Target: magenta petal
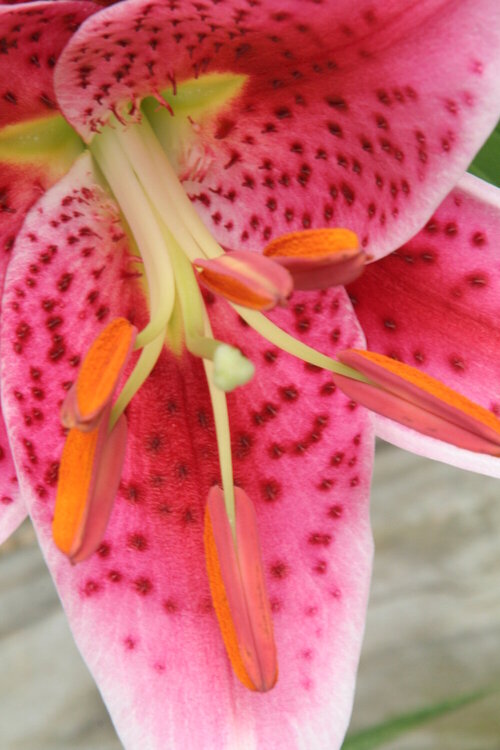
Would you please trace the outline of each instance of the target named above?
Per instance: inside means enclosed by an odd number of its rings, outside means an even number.
[[[17,528],[26,517],[27,513],[27,509],[18,489],[18,482],[11,454],[3,418],[0,412],[0,544],[8,538]]]
[[[300,0],[270,0],[241,9],[235,1],[205,5],[197,9],[183,3],[173,5],[149,0],[130,0],[114,6],[88,20],[66,49],[56,72],[58,97],[67,118],[88,139],[114,111],[126,112],[126,104],[166,88],[174,92],[183,81],[215,72],[248,76],[241,93],[216,116],[193,122],[193,139],[177,157],[180,173],[189,173],[194,151],[204,167],[201,183],[189,182],[188,190],[209,227],[226,248],[260,250],[271,238],[298,229],[325,226],[344,226],[356,231],[366,252],[380,258],[411,237],[450,190],[494,126],[499,115],[498,74],[500,63],[500,5],[494,0],[431,1],[423,3],[395,3],[390,0],[364,5],[345,0],[311,5]]]
[[[236,481],[255,503],[280,664],[280,678],[275,688],[264,695],[249,692],[232,675],[211,604],[203,550],[203,516],[209,488],[220,481],[213,420],[201,364],[186,353],[179,356],[164,351],[151,376],[128,408],[128,440],[122,480],[105,537],[95,556],[73,567],[53,545],[50,530],[58,462],[64,441],[57,410],[76,371],[76,363],[107,318],[125,314],[141,327],[147,316],[141,287],[128,269],[127,249],[117,220],[98,201],[102,191],[94,185],[85,159],[31,211],[15,248],[6,286],[2,332],[2,377],[7,421],[21,484],[80,649],[98,683],[125,747],[233,749],[237,745],[292,750],[319,742],[330,750],[339,749],[349,716],[367,602],[372,552],[368,505],[373,446],[371,419],[334,388],[330,376],[278,351],[243,326],[222,300],[209,306],[216,335],[238,342],[258,366],[254,381],[228,396]],[[295,296],[289,309],[272,311],[274,321],[328,353],[363,343],[343,290],[330,290],[324,294]],[[32,392],[30,367],[38,367],[43,394],[43,427],[24,425],[23,413],[39,404]],[[13,347],[16,327],[29,320],[34,332],[18,354]],[[63,199],[73,198],[71,220],[51,228]],[[58,244],[49,264],[38,262],[47,244]],[[34,285],[26,283],[33,263],[40,267]],[[56,331],[46,323],[55,316],[61,319]],[[30,440],[32,461],[25,441]]]
[[[82,0],[60,0],[56,1],[41,1],[0,7],[0,29],[2,64],[0,68],[0,93],[2,104],[0,111],[0,126],[52,115],[58,109],[53,84],[54,68],[62,49],[84,20],[100,8],[95,3]]]
[[[500,380],[498,306],[500,278],[496,239],[500,230],[500,190],[467,174],[439,208],[423,230],[394,254],[366,268],[364,275],[349,288],[355,310],[367,337],[367,348],[401,360],[421,369],[498,415],[500,408],[498,385]],[[376,421],[378,433],[389,440],[418,453],[469,469],[500,476],[500,462],[496,458],[475,456],[408,431],[379,417]]]
[[[33,125],[37,119],[58,119],[53,82],[55,64],[64,46],[83,20],[99,8],[94,3],[74,0],[62,0],[0,6],[0,174],[0,250],[5,261],[27,210],[70,166],[72,153],[64,151],[64,144],[53,143],[40,153],[36,150],[37,131],[20,134],[22,158],[9,140],[3,141],[7,136],[15,139],[9,125]],[[3,273],[0,280],[3,286]]]

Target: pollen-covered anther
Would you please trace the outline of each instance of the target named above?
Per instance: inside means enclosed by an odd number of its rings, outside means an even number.
[[[55,509],[52,529],[54,542],[74,563],[87,559],[98,547],[104,535],[120,480],[126,446],[127,430],[126,417],[122,415],[112,430],[108,432],[108,420],[110,407],[108,407],[98,427],[91,431],[83,432],[77,429],[70,430],[63,451],[60,466]]]
[[[370,382],[363,382],[336,374],[332,376],[336,384],[351,398],[375,412],[407,426],[419,432],[470,451],[500,456],[500,420],[491,412],[432,377],[411,366],[377,353],[360,350],[347,350],[337,355],[340,362],[356,370],[367,378]]]
[[[77,380],[66,396],[61,409],[61,420],[64,426],[70,428],[76,427],[83,431],[94,430],[98,423],[115,390],[132,350],[136,336],[137,330],[130,322],[123,318],[116,318],[105,328],[94,341],[85,357],[78,374]]]
[[[367,257],[359,245],[357,234],[347,229],[346,228],[307,230],[283,235],[275,239],[264,248],[264,255],[286,268],[292,275],[295,289],[305,290],[324,289],[334,286],[347,284],[359,277],[363,270]]]
[[[235,487],[235,534],[233,535],[225,508],[223,491],[215,485],[209,492],[205,518],[205,530],[204,535],[206,563],[213,603],[228,656],[236,675],[244,686],[254,691],[266,692],[275,685],[278,675],[277,658],[270,607],[265,585],[255,511],[249,498],[243,490]]]
[[[200,282],[211,291],[237,304],[256,310],[268,310],[278,305],[284,305],[293,290],[293,281],[289,272],[279,264],[256,253],[247,251],[230,251],[212,260],[198,259],[194,261],[194,265],[197,270]]]

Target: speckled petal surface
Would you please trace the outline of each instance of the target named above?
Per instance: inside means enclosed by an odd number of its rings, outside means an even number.
[[[2,334],[2,380],[7,419],[22,488],[80,649],[99,685],[125,747],[158,750],[170,748],[340,748],[349,715],[368,593],[372,550],[367,506],[374,444],[370,416],[336,390],[329,375],[274,349],[245,326],[224,302],[208,298],[210,316],[217,335],[238,343],[258,368],[255,380],[229,396],[235,479],[255,504],[277,643],[280,675],[277,687],[265,697],[247,692],[232,675],[211,604],[203,551],[203,515],[208,490],[219,478],[213,418],[201,364],[186,353],[176,356],[165,350],[148,381],[128,408],[129,440],[123,477],[108,531],[96,555],[75,568],[53,547],[50,528],[63,434],[56,415],[83,353],[97,333],[114,315],[124,315],[140,326],[145,320],[144,302],[115,209],[91,180],[88,157],[83,157],[66,178],[34,207],[18,240],[9,270]],[[345,291],[332,290],[325,293],[295,296],[289,309],[273,312],[273,319],[305,341],[328,352],[363,343]],[[17,326],[24,322],[29,328],[21,353],[15,347]],[[37,407],[40,417],[27,426],[23,418]],[[59,223],[62,211],[71,219]]]
[[[6,141],[7,126],[17,125],[39,118],[47,118],[55,114],[55,95],[53,89],[53,70],[62,48],[81,22],[98,7],[88,2],[63,2],[55,3],[49,2],[0,6],[0,286],[1,290],[14,239],[28,209],[40,196],[47,187],[54,183],[70,164],[64,155],[53,151],[49,154],[32,154],[21,159],[14,149],[15,139]],[[26,515],[25,506],[18,493],[16,475],[2,417],[0,412],[0,542],[13,532]],[[21,346],[23,332],[20,328],[17,340]]]
[[[452,187],[495,124],[500,111],[497,75],[500,58],[500,7],[495,0],[446,0],[362,2],[305,2],[301,0],[271,0],[242,7],[233,1],[212,4],[152,2],[148,0],[130,0],[107,9],[87,22],[67,48],[56,70],[57,94],[65,115],[87,139],[107,120],[112,109],[125,115],[126,103],[167,87],[174,92],[184,81],[217,72],[247,76],[242,92],[212,118],[195,117],[192,123],[196,137],[179,157],[181,175],[185,164],[203,163],[205,167],[188,189],[204,219],[226,248],[259,250],[273,237],[292,230],[321,226],[345,226],[356,231],[366,251],[379,258],[413,236]]]
[[[500,190],[470,175],[466,175],[441,205],[420,233],[390,256],[367,267],[364,275],[348,288],[356,311],[367,338],[367,348],[401,360],[428,373],[497,414],[500,409],[500,365],[498,354],[500,347],[500,328],[498,322],[500,283],[500,259],[498,251],[498,237],[500,229]],[[380,436],[414,452],[494,476],[500,476],[500,460],[467,452],[417,434],[386,419],[376,417],[377,431]]]

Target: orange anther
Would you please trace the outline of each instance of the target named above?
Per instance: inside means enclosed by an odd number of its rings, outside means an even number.
[[[283,265],[292,275],[295,289],[312,290],[350,283],[361,274],[366,261],[366,255],[359,247],[357,235],[349,229],[328,229],[307,230],[283,235],[270,242],[264,250],[264,255]]]
[[[205,532],[204,537],[207,569],[214,607],[227,653],[237,677],[249,689],[262,692],[270,690],[276,683],[278,672],[270,606],[266,592],[255,512],[248,496],[239,488],[235,489],[236,530],[234,539],[225,510],[223,494],[219,487],[213,487],[209,494],[205,518]]]
[[[381,354],[362,350],[347,350],[339,354],[339,360],[367,377],[370,382],[362,382],[335,374],[333,379],[351,397],[376,412],[395,420],[423,433],[469,450],[500,456],[500,421],[493,413],[420,370]]]
[[[359,254],[359,244],[357,235],[353,231],[342,228],[325,228],[300,231],[286,234],[279,237],[269,243],[264,250],[264,255],[275,259],[279,257],[291,257],[315,259],[322,259],[329,258],[336,253],[348,257]]]
[[[239,648],[238,641],[228,602],[220,568],[210,515],[207,508],[205,515],[205,524],[204,537],[206,566],[208,575],[213,605],[215,610],[224,644],[234,672],[242,684],[249,689],[254,691],[256,689],[249,677],[242,660]]]
[[[68,394],[63,405],[61,417],[64,425],[68,427],[77,426],[81,429],[94,429],[102,411],[112,396],[132,349],[137,329],[124,318],[116,318],[102,331],[92,344],[82,363],[75,385]]]
[[[110,409],[108,406],[98,427],[91,431],[83,432],[75,428],[68,433],[61,459],[52,531],[54,540],[59,549],[69,556],[72,562],[79,562],[90,556],[98,547],[104,534],[119,484],[125,451],[127,431],[126,418],[122,415],[112,430],[108,433],[108,422]]]
[[[60,465],[55,509],[52,529],[54,541],[61,551],[69,555],[73,547],[74,542],[81,525],[88,499],[90,489],[93,483],[94,467],[99,434],[99,427],[89,432],[82,432],[77,429],[72,429],[68,434],[63,451]]]
[[[293,290],[293,281],[287,270],[280,265],[256,253],[247,251],[232,251],[211,260],[201,259],[195,260],[194,264],[199,272],[199,278],[202,284],[215,293],[224,297],[230,301],[255,310],[268,310],[279,304],[284,304]]]

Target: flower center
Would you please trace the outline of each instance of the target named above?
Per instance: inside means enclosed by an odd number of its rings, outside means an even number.
[[[248,253],[244,259],[226,255],[197,214],[185,192],[147,117],[143,116],[139,124],[130,124],[124,129],[116,120],[94,138],[90,147],[127,221],[143,261],[149,296],[150,322],[137,336],[136,348],[142,348],[141,356],[112,410],[111,428],[156,363],[165,339],[165,332],[179,305],[185,345],[193,355],[203,358],[207,371],[215,417],[227,514],[234,529],[234,497],[230,451],[229,429],[224,394],[217,393],[218,389],[230,390],[247,382],[253,376],[253,367],[238,350],[213,338],[208,317],[192,265],[202,269],[202,276],[212,280],[214,289],[233,302],[234,306],[247,323],[278,347],[311,363],[356,378],[356,372],[303,344],[274,325],[256,309],[255,298],[266,294],[262,290],[265,286],[279,291],[287,285],[275,277],[285,270],[266,258]]]
[[[214,486],[208,498],[205,522],[205,547],[208,573],[215,608],[228,654],[237,675],[246,686],[259,691],[269,690],[277,679],[277,667],[270,609],[265,588],[256,519],[250,498],[234,486],[229,420],[225,393],[248,382],[254,376],[254,366],[238,349],[214,338],[195,271],[200,281],[230,302],[247,323],[276,346],[308,362],[354,378],[363,376],[296,340],[263,316],[260,311],[284,303],[293,290],[293,275],[281,264],[258,253],[241,252],[225,253],[197,215],[144,111],[140,122],[124,125],[115,117],[93,140],[89,147],[124,216],[143,266],[150,311],[149,323],[139,332],[123,319],[114,320],[96,339],[81,367],[79,376],[63,407],[62,422],[71,429],[63,452],[54,523],[54,541],[76,563],[94,552],[103,536],[120,477],[126,441],[125,408],[153,369],[165,343],[175,352],[184,346],[204,364],[213,411],[223,490]],[[133,346],[142,352],[114,404],[113,396]],[[325,259],[325,233],[317,244],[309,233],[307,254]],[[286,239],[279,255],[286,258]],[[358,244],[349,236],[351,249]]]
[[[409,395],[386,377],[381,388],[356,360],[335,361],[301,342],[272,323],[260,311],[285,302],[293,288],[308,289],[343,283],[359,274],[365,261],[354,233],[347,230],[320,230],[291,234],[273,241],[262,255],[239,251],[225,253],[196,213],[147,115],[156,116],[148,102],[143,108],[140,122],[124,124],[115,116],[89,146],[121,210],[143,264],[150,311],[149,323],[138,333],[126,320],[113,321],[97,338],[81,368],[75,388],[68,395],[63,408],[63,422],[71,428],[62,457],[54,526],[55,543],[75,562],[86,558],[100,545],[120,477],[126,441],[125,408],[151,372],[165,343],[175,352],[184,346],[203,361],[213,410],[223,489],[214,486],[208,495],[205,519],[205,547],[207,568],[214,605],[229,658],[238,677],[250,689],[269,691],[277,679],[277,665],[270,609],[265,587],[256,518],[250,498],[234,484],[226,392],[247,383],[254,375],[254,366],[238,349],[214,338],[197,278],[230,303],[248,325],[275,346],[311,364],[332,371],[347,394],[352,387],[362,403],[368,390],[367,405],[374,410],[388,399],[388,389],[394,388],[396,404],[388,416],[406,415]],[[133,346],[142,352],[114,404],[112,398]],[[416,424],[428,429],[430,400],[416,398],[412,390],[411,397],[424,416]],[[443,430],[444,440],[458,431]],[[409,381],[413,375],[403,372],[402,377]]]

